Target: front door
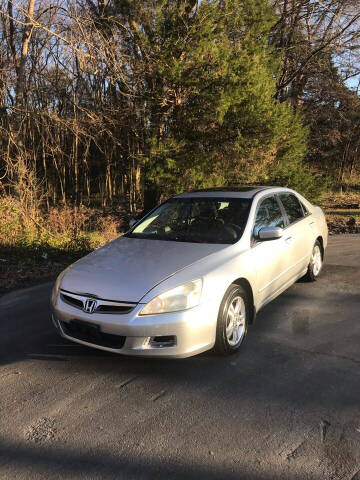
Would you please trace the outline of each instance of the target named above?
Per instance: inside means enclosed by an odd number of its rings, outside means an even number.
[[[261,228],[268,227],[278,227],[285,228],[286,221],[279,203],[275,195],[271,195],[259,201],[255,218],[253,233],[252,252],[253,260],[257,275],[256,284],[258,303],[258,307],[263,304],[275,294],[289,279],[289,268],[291,264],[290,254],[291,246],[284,237],[275,240],[261,241],[258,238],[258,233]]]

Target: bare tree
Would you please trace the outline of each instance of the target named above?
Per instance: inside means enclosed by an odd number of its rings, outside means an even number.
[[[353,0],[274,0],[273,2],[278,18],[273,30],[272,41],[283,53],[282,67],[278,77],[277,90],[277,95],[281,100],[290,99],[295,108],[301,104],[303,93],[309,78],[321,68],[324,68],[324,58],[328,55],[339,60],[360,42],[360,4]]]
[[[21,51],[17,71],[16,94],[16,100],[18,105],[22,105],[24,101],[25,79],[25,67],[28,54],[30,41],[34,26],[33,25],[33,18],[34,12],[35,0],[29,0],[27,6],[24,20],[23,25],[23,29]],[[13,3],[9,0],[9,5]],[[12,23],[12,18],[10,20]],[[9,8],[12,10],[12,7]]]

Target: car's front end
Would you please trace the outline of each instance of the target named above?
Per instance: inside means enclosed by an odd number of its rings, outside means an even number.
[[[211,328],[216,324],[216,313],[211,302],[201,302],[202,280],[198,279],[168,290],[157,296],[148,295],[138,303],[130,303],[106,300],[97,297],[78,294],[61,289],[58,283],[54,288],[52,302],[53,308],[52,317],[55,327],[63,337],[81,344],[125,355],[136,355],[170,357],[180,358],[190,356],[207,350],[213,346],[215,339],[215,328]]]

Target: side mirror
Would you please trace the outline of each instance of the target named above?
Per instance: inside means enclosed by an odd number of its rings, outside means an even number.
[[[137,222],[134,218],[130,218],[132,219],[129,219],[129,226],[130,228],[134,226],[133,225]]]
[[[281,238],[283,235],[283,229],[279,227],[264,227],[259,230],[258,235],[259,240],[267,241],[268,240],[273,240]]]

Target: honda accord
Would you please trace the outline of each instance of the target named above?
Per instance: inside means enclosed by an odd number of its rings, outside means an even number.
[[[127,355],[170,357],[187,357],[213,348],[221,354],[231,354],[238,351],[257,312],[301,277],[313,282],[320,275],[328,238],[328,231],[323,212],[295,191],[279,187],[246,186],[189,192],[173,196],[138,221],[124,234],[76,262],[59,275],[52,292],[52,319],[58,332],[67,339],[88,346]]]

